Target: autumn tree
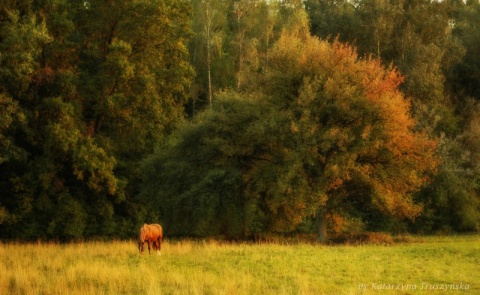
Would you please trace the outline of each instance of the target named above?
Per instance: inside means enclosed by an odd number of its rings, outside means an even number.
[[[353,182],[363,184],[370,188],[371,202],[383,211],[398,217],[414,218],[421,210],[413,203],[410,195],[424,183],[427,174],[434,171],[437,161],[434,155],[435,143],[429,139],[425,133],[415,131],[415,123],[410,113],[410,101],[397,89],[404,78],[394,69],[384,69],[378,60],[360,59],[353,48],[335,41],[330,47],[323,41],[301,34],[284,34],[272,54],[275,67],[266,85],[271,85],[270,91],[276,104],[281,106],[291,119],[290,128],[291,138],[299,138],[288,142],[295,143],[288,150],[298,158],[296,175],[301,175],[310,190],[307,196],[315,195],[321,228],[320,239],[325,234],[324,225],[326,213],[336,205],[342,186]],[[291,181],[284,191],[293,190],[295,182]],[[297,199],[298,193],[291,196]],[[292,204],[286,202],[285,207]],[[294,211],[299,212],[301,207]]]
[[[432,135],[441,137],[438,153],[442,161],[436,177],[416,195],[417,202],[422,203],[425,208],[417,223],[413,224],[411,228],[422,232],[432,232],[444,229],[457,230],[473,230],[472,221],[474,214],[460,212],[472,212],[464,208],[476,208],[476,201],[479,197],[476,178],[471,176],[469,165],[474,164],[472,145],[467,145],[463,140],[469,132],[472,106],[471,100],[478,97],[478,83],[475,83],[478,70],[478,31],[475,26],[478,22],[478,1],[428,1],[420,0],[398,1],[371,1],[367,0],[342,2],[318,0],[307,0],[306,5],[312,24],[312,33],[321,37],[338,36],[339,40],[350,42],[356,45],[361,55],[369,55],[380,57],[384,63],[393,63],[406,77],[400,88],[411,100],[417,125]]]

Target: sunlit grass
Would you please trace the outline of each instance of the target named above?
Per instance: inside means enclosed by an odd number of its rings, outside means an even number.
[[[478,278],[480,271],[480,236],[418,238],[413,243],[388,246],[324,246],[305,244],[282,245],[278,244],[233,244],[210,241],[203,242],[185,241],[167,241],[162,248],[162,255],[138,254],[134,241],[124,241],[63,244],[47,243],[24,244],[18,243],[0,244],[0,290],[8,294],[385,294],[480,294],[480,285]],[[431,290],[443,285],[464,287],[462,290]],[[389,290],[394,287],[404,288],[399,290]]]

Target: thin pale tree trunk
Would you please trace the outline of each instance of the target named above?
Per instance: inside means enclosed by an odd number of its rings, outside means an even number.
[[[208,88],[208,103],[210,108],[212,107],[213,101],[212,87],[211,74],[211,45],[210,36],[211,24],[212,20],[210,14],[209,2],[207,5],[206,10],[207,22],[205,26],[205,27],[207,43],[207,66]]]

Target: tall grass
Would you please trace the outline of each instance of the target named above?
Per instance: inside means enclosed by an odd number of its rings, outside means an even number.
[[[282,245],[278,244],[233,244],[214,242],[173,241],[164,243],[161,256],[137,253],[135,242],[97,242],[68,244],[40,243],[32,244],[12,243],[0,244],[0,293],[15,294],[317,294],[480,294],[480,236],[467,236],[466,237],[424,238],[419,242],[389,246],[370,245],[362,246],[324,246],[305,244]],[[435,290],[443,287],[449,290]]]

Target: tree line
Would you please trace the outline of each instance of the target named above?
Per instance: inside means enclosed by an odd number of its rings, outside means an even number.
[[[326,0],[106,0],[73,1],[69,0],[5,1],[0,6],[0,239],[70,239],[112,237],[131,237],[144,222],[161,222],[167,235],[245,238],[264,233],[317,233],[321,240],[350,232],[373,231],[433,233],[477,230],[480,219],[480,142],[480,108],[479,1],[375,0],[334,1]]]

